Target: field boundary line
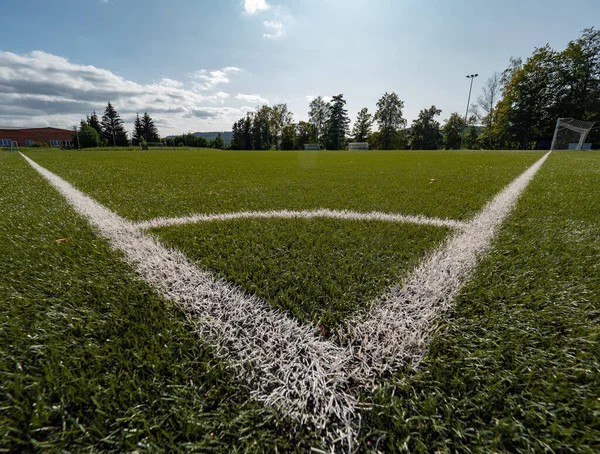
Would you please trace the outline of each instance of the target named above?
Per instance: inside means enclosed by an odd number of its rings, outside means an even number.
[[[165,247],[152,237],[80,191],[63,179],[21,154],[26,161],[66,198],[74,209],[91,223],[144,279],[187,313],[196,332],[213,344],[218,355],[232,364],[253,389],[252,394],[259,402],[276,408],[284,415],[300,423],[324,431],[330,440],[346,440],[350,445],[355,437],[356,398],[348,392],[349,386],[345,364],[349,360],[344,349],[319,337],[317,328],[302,324],[279,311],[274,310],[257,297],[244,294],[236,287],[191,264],[182,253]]]
[[[375,303],[364,319],[354,319],[347,322],[338,332],[340,343],[346,346],[354,360],[354,377],[364,382],[370,382],[410,363],[414,367],[418,366],[426,351],[431,333],[439,316],[452,305],[454,299],[477,265],[479,260],[490,246],[493,238],[502,223],[508,216],[526,187],[549,156],[548,152],[498,194],[470,221],[465,229],[452,235],[441,247],[431,253],[411,274],[402,287],[398,286],[391,289]]]
[[[548,157],[550,151],[504,188],[469,222],[429,255],[408,278],[404,286],[395,286],[377,300],[365,318],[354,318],[337,331],[337,343],[319,338],[318,328],[301,324],[284,313],[274,310],[257,297],[245,294],[236,287],[195,266],[180,252],[167,248],[136,224],[126,220],[75,188],[67,182],[22,154],[23,158],[66,198],[76,211],[90,222],[146,281],[176,303],[187,313],[196,332],[213,344],[218,355],[228,361],[251,386],[253,395],[259,402],[276,408],[284,415],[304,425],[323,430],[331,444],[346,439],[350,449],[356,438],[360,416],[355,395],[351,390],[359,384],[375,384],[383,376],[403,366],[419,364],[425,352],[436,322],[444,311],[448,309],[490,245],[495,234],[514,207],[524,190]]]
[[[224,221],[240,219],[313,219],[317,218],[366,221],[378,221],[427,225],[457,229],[464,229],[468,227],[468,222],[450,219],[433,218],[420,215],[407,215],[378,212],[356,212],[347,210],[315,209],[302,211],[288,210],[248,211],[218,214],[199,214],[181,217],[167,218],[160,217],[136,223],[137,227],[143,229],[181,225],[205,222]]]

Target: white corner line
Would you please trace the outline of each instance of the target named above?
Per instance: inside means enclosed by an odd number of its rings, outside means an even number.
[[[182,225],[196,223],[233,220],[240,219],[313,219],[317,218],[359,221],[377,221],[401,223],[408,223],[446,227],[462,230],[468,226],[468,222],[450,219],[431,218],[419,215],[407,215],[377,212],[355,212],[346,210],[316,209],[299,211],[289,210],[251,211],[217,214],[199,214],[181,217],[165,218],[160,217],[146,221],[139,222],[135,224],[138,228],[146,230],[152,228]]]
[[[166,248],[152,237],[75,188],[63,179],[21,154],[28,163],[65,197],[72,207],[92,224],[109,242],[113,248],[123,253],[126,261],[151,285],[178,304],[191,318],[197,333],[213,344],[218,354],[232,364],[254,390],[253,394],[258,401],[276,408],[285,416],[302,424],[324,430],[330,440],[344,437],[350,444],[355,437],[356,399],[349,391],[350,386],[344,368],[347,357],[343,349],[319,337],[316,327],[309,327],[272,308],[256,297],[246,295],[233,286],[196,267],[180,252]]]
[[[183,254],[165,247],[134,224],[120,217],[54,174],[22,154],[23,158],[66,198],[76,211],[87,219],[146,281],[178,304],[190,317],[197,332],[213,344],[218,354],[229,361],[254,389],[254,396],[266,405],[274,406],[284,415],[304,425],[323,429],[330,441],[343,437],[351,447],[357,436],[357,422],[360,418],[356,398],[349,385],[372,383],[403,365],[418,364],[425,352],[434,326],[441,313],[451,307],[454,299],[490,245],[497,230],[513,209],[519,197],[550,154],[547,153],[497,195],[470,221],[423,261],[409,277],[404,286],[391,289],[376,302],[366,318],[349,321],[338,332],[339,345],[319,338],[315,330],[271,308],[262,300],[246,295],[233,286],[194,266]]]
[[[444,311],[451,307],[456,296],[475,268],[479,260],[488,249],[497,230],[511,212],[520,196],[550,154],[548,152],[489,202],[463,231],[457,232],[418,266],[401,287],[393,288],[377,302],[365,319],[356,319],[348,321],[338,334],[341,343],[347,347],[354,360],[355,377],[365,382],[371,381],[410,363],[414,368],[418,365],[426,351],[435,322]]]

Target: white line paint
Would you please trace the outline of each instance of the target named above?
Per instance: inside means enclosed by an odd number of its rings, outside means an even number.
[[[303,424],[326,430],[330,439],[342,437],[353,438],[352,423],[355,418],[356,399],[347,392],[348,386],[344,364],[348,359],[343,349],[319,338],[314,327],[303,326],[286,315],[270,308],[258,298],[246,295],[231,285],[194,266],[179,252],[165,248],[152,237],[82,193],[67,182],[23,155],[27,162],[44,177],[69,201],[72,206],[106,237],[114,248],[124,253],[126,259],[144,279],[178,304],[189,315],[197,332],[215,345],[218,353],[236,366],[239,374],[251,384],[256,398],[265,404],[275,406],[283,414]]]
[[[512,210],[523,191],[550,154],[547,153],[492,200],[469,224],[466,229],[453,235],[442,247],[432,253],[411,275],[402,287],[393,288],[376,303],[365,321],[355,320],[348,322],[339,335],[342,343],[352,352],[354,377],[366,382],[372,381],[406,364],[418,365],[426,350],[434,323],[443,311],[447,310],[489,246],[498,228]]]
[[[200,214],[176,218],[157,218],[147,221],[136,223],[137,228],[146,229],[204,222],[221,221],[240,219],[269,219],[273,218],[288,219],[294,219],[301,218],[305,219],[324,218],[359,221],[378,221],[402,223],[410,223],[460,229],[465,229],[469,223],[457,220],[432,218],[418,215],[406,215],[377,212],[369,212],[363,213],[344,210],[317,209],[308,211],[278,210],[274,211],[255,211],[218,214]]]
[[[500,225],[510,212],[523,191],[549,155],[548,153],[502,191],[460,232],[453,236],[417,268],[404,287],[393,288],[379,300],[365,320],[350,322],[338,333],[342,347],[320,339],[313,330],[273,310],[257,298],[245,295],[232,286],[195,267],[179,252],[167,249],[132,223],[126,221],[74,188],[68,183],[24,156],[27,161],[64,195],[77,211],[87,218],[149,283],[177,302],[189,315],[198,333],[214,343],[219,354],[233,363],[244,378],[255,387],[255,395],[259,401],[275,406],[284,414],[300,422],[325,429],[330,439],[345,437],[350,447],[356,435],[355,422],[359,420],[355,397],[348,390],[350,380],[366,383],[375,381],[383,375],[409,363],[418,364],[424,354],[434,323],[441,313],[448,308],[486,250]]]

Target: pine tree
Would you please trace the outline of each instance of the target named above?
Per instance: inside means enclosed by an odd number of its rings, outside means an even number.
[[[346,135],[349,131],[350,120],[345,107],[346,102],[343,98],[343,93],[332,97],[332,98],[329,120],[327,125],[326,148],[338,150],[345,147],[345,143]]]
[[[368,113],[368,108],[363,108],[359,113],[355,124],[352,133],[356,142],[364,142],[368,141],[371,134],[371,129],[373,121],[372,115]]]
[[[151,143],[161,141],[159,136],[158,131],[152,119],[146,111],[141,120],[141,124],[143,132],[143,136],[146,141]]]
[[[110,146],[127,146],[129,143],[126,132],[123,126],[123,122],[115,109],[109,101],[102,119],[102,137]]]
[[[141,120],[140,119],[139,114],[136,114],[136,119],[134,123],[134,128],[132,140],[132,145],[136,146],[142,143],[142,138],[144,138],[144,133]]]
[[[102,127],[98,119],[98,117],[95,111],[94,110],[91,116],[87,118],[87,124],[96,130],[99,136],[102,136]]]

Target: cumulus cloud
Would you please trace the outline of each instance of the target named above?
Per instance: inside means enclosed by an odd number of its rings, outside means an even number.
[[[246,14],[253,15],[259,12],[269,9],[270,5],[264,0],[244,0],[244,9]]]
[[[237,94],[234,98],[251,104],[269,104],[269,101],[265,98],[264,98],[257,94]]]
[[[263,34],[263,37],[270,39],[276,39],[285,36],[285,27],[283,23],[278,21],[264,21],[263,24],[268,31]]]
[[[33,126],[50,125],[58,127],[70,127],[93,110],[101,114],[108,100],[113,102],[123,119],[132,118],[136,112],[148,111],[158,123],[174,128],[182,124],[183,118],[199,118],[212,120],[221,127],[232,122],[243,113],[240,109],[222,106],[230,95],[222,91],[210,90],[215,87],[229,82],[227,75],[241,70],[234,67],[228,67],[215,71],[199,71],[189,83],[192,87],[188,89],[183,82],[167,78],[151,84],[141,84],[124,78],[104,69],[72,63],[68,59],[41,51],[35,51],[22,55],[0,51],[0,124],[8,126]],[[199,91],[194,85],[202,85]],[[195,80],[203,81],[198,84]]]
[[[230,82],[228,75],[231,73],[240,71],[240,69],[235,67],[226,67],[219,70],[211,71],[210,72],[204,69],[196,72],[192,74],[192,77],[202,81],[202,82],[194,84],[194,89],[201,91],[211,90],[216,86],[222,84],[226,84]]]

